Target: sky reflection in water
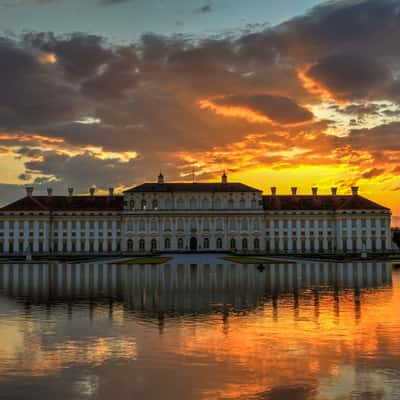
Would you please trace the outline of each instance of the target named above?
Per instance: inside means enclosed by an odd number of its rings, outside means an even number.
[[[376,399],[400,398],[400,315],[398,308],[400,297],[400,270],[393,271],[388,263],[348,264],[309,263],[288,265],[268,265],[263,270],[254,265],[215,265],[111,266],[100,264],[54,265],[0,265],[0,399],[26,399],[27,394],[36,399],[108,399],[112,398],[181,399]]]

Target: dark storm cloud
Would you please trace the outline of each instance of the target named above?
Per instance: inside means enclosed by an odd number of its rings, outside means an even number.
[[[392,75],[390,70],[382,63],[371,57],[366,56],[362,54],[351,54],[338,54],[325,57],[312,66],[307,73],[308,76],[326,86],[330,92],[340,99],[347,100],[355,100],[373,98],[378,98],[383,95],[382,90],[385,90],[392,82]]]
[[[216,102],[225,105],[245,107],[264,115],[270,119],[281,124],[291,124],[309,121],[313,119],[313,114],[305,108],[301,107],[294,101],[286,97],[262,94],[257,95],[247,96],[240,95],[236,96],[228,96]]]

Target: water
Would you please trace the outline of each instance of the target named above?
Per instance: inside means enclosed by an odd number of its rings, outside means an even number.
[[[194,264],[150,266],[111,266],[100,264],[52,265],[0,265],[0,399],[7,399],[283,399],[400,399],[400,270],[393,270],[389,263],[376,263],[268,265],[263,270],[255,265],[220,264],[214,259],[212,264]]]

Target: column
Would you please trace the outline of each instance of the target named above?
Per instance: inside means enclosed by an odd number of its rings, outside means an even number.
[[[278,222],[279,242],[279,251],[282,252],[284,251],[284,245],[283,240],[284,235],[283,224],[283,220],[279,220]]]
[[[99,250],[99,222],[100,221],[96,220],[94,222],[94,251],[96,254]]]
[[[290,218],[287,223],[287,231],[288,249],[288,253],[292,253],[293,252],[292,237],[292,221]]]
[[[336,249],[339,251],[343,251],[343,247],[342,232],[342,219],[338,219],[336,222]]]
[[[39,250],[39,221],[35,220],[33,223],[33,252],[38,252]]]
[[[13,246],[13,251],[14,253],[18,253],[20,251],[19,247],[19,221],[15,220],[14,223],[14,229]]]
[[[50,221],[44,221],[43,224],[43,237],[42,235],[43,241],[43,251],[46,253],[48,253],[50,248],[50,239],[51,241],[50,234]]]
[[[382,219],[378,218],[376,220],[376,249],[379,251],[383,250],[382,249],[382,237],[381,233],[382,229],[381,220]]]
[[[89,252],[90,250],[90,223],[89,221],[85,221],[85,252]]]
[[[5,221],[4,224],[4,242],[3,249],[4,253],[8,253],[10,252],[10,248],[9,244],[10,240],[9,227],[10,222],[9,221]]]
[[[353,234],[352,227],[352,220],[351,218],[347,218],[346,224],[347,228],[346,231],[347,229],[347,251],[353,252],[353,243],[352,238]]]
[[[29,221],[25,221],[27,220],[23,221],[23,248],[19,250],[22,250],[22,252],[30,251],[33,250],[29,248]]]
[[[319,223],[320,225],[320,221],[319,219],[315,219],[314,222],[314,253],[318,253],[319,251],[319,232],[320,228]]]
[[[372,233],[371,224],[371,220],[372,219],[368,218],[366,220],[366,248],[369,252],[372,248]]]
[[[77,252],[81,252],[82,251],[81,244],[81,222],[82,221],[78,220],[76,222],[76,250]]]
[[[301,221],[300,220],[296,220],[296,246],[297,250],[296,251],[297,253],[301,253],[302,251],[301,242],[302,232],[301,225]]]
[[[63,247],[63,225],[62,227],[63,221],[58,221],[58,242],[57,251],[60,252],[62,251]]]
[[[118,241],[117,234],[117,221],[113,220],[115,221],[112,221],[112,251],[115,252],[117,251],[117,239]],[[135,227],[137,230],[137,223],[136,223],[135,223]],[[137,221],[135,219],[135,222]],[[136,236],[137,238],[137,235]]]
[[[328,222],[325,218],[323,221],[323,251],[326,252],[329,250],[328,237]]]
[[[72,225],[71,221],[67,221],[67,251],[70,252],[71,252],[72,248]]]
[[[356,223],[356,235],[357,251],[361,251],[363,246],[362,243],[362,234],[363,236],[362,230],[362,226],[361,219],[359,218],[357,218]]]
[[[305,245],[306,251],[308,254],[310,251],[310,220],[308,219],[306,219],[305,224],[305,237],[306,237],[305,241]]]

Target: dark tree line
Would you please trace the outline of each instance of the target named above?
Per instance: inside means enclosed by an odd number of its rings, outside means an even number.
[[[396,244],[396,245],[400,247],[400,228],[394,228],[392,231],[392,239]]]

